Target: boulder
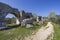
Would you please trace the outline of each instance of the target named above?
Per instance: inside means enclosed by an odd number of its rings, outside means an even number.
[[[33,18],[29,18],[25,19],[20,23],[24,25],[29,24],[33,24],[34,20]]]
[[[34,26],[30,24],[28,24],[27,23],[26,28],[30,28]]]

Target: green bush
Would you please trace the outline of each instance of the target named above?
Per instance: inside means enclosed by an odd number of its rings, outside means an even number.
[[[54,29],[54,35],[53,40],[60,40],[60,25],[58,24],[53,23]]]

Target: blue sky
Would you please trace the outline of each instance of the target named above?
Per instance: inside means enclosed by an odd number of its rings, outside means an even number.
[[[53,10],[54,12],[55,10],[56,14],[60,14],[60,0],[0,0],[0,2],[6,3],[7,4],[11,6],[20,10],[25,10],[27,12],[31,12],[41,16],[48,16],[49,12]],[[12,17],[14,15],[8,15],[8,17]]]

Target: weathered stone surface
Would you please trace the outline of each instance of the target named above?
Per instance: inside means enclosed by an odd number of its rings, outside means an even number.
[[[27,23],[26,28],[30,28],[34,26],[30,24],[28,24]]]
[[[26,18],[28,19],[24,19],[22,22],[22,24],[32,24],[34,22],[34,18]]]
[[[20,17],[21,21],[20,19],[21,22],[26,19],[29,18],[33,17],[32,13],[26,12],[23,10],[21,11],[20,12]]]
[[[13,8],[10,6],[6,4],[0,2],[0,29],[5,28],[7,27],[5,21],[5,19],[6,15],[10,13],[16,16],[20,22],[20,12],[17,10],[19,9]]]
[[[42,17],[41,16],[37,16],[37,22],[41,21],[42,19]]]
[[[16,19],[16,24],[19,25],[20,23],[18,19]]]
[[[7,27],[5,21],[5,19],[6,15],[10,13],[16,16],[17,20],[16,23],[19,24],[25,25],[28,26],[26,27],[31,26],[31,24],[38,18],[33,18],[33,17],[32,13],[28,12],[20,11],[19,10],[8,5],[4,3],[1,3],[0,1],[0,27],[3,28]]]

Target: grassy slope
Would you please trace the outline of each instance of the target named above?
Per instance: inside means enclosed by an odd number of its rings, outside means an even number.
[[[36,26],[32,28],[26,29],[28,28],[23,27],[19,27],[6,30],[0,31],[0,40],[23,40],[24,37],[28,35],[30,35],[36,30],[42,26],[43,24],[38,25],[40,26]],[[44,25],[45,25],[45,24],[44,23]]]
[[[60,25],[56,24],[52,24],[54,25],[55,34],[54,32],[54,39],[52,40],[60,40]]]

